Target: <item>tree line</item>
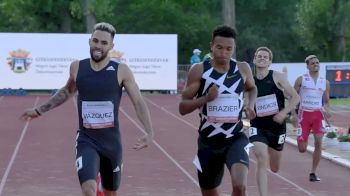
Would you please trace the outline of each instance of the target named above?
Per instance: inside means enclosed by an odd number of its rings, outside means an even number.
[[[178,60],[180,64],[187,64],[194,48],[200,48],[205,53],[209,52],[209,45],[212,30],[215,26],[226,23],[232,26],[238,31],[237,42],[237,60],[251,61],[256,48],[260,46],[266,46],[273,50],[274,56],[274,62],[302,62],[306,56],[312,53],[318,55],[321,61],[335,62],[342,61],[349,61],[350,53],[347,49],[349,45],[349,19],[350,4],[348,0],[222,0],[102,0],[0,0],[0,32],[78,33],[90,33],[94,24],[103,21],[113,24],[119,34],[178,34]],[[11,43],[2,43],[2,47]]]

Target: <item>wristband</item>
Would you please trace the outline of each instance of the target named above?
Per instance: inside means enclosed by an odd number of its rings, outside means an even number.
[[[35,110],[35,111],[39,117],[41,115],[39,111],[36,109]]]

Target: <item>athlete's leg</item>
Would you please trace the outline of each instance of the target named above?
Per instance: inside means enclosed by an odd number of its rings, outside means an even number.
[[[77,147],[76,164],[77,169],[83,195],[86,196],[96,196],[97,184],[96,180],[99,166],[99,156],[95,149],[93,147],[86,143],[78,143]]]
[[[84,196],[96,196],[96,194],[97,184],[95,180],[88,180],[84,182],[83,182],[81,186],[82,192]]]
[[[267,190],[268,185],[267,178],[267,174],[268,154],[268,147],[265,143],[259,142],[253,142],[254,146],[252,148],[257,160],[256,179],[260,196],[267,196],[268,191]]]
[[[201,190],[203,196],[219,196],[219,188],[218,188],[221,183],[222,178],[224,173],[224,152],[225,148],[219,149],[214,149],[206,144],[200,136],[198,139],[198,146],[197,157],[200,165],[196,165],[197,169],[198,179]]]
[[[304,114],[305,116],[300,123],[301,129],[301,136],[300,134],[297,138],[297,141],[299,152],[303,153],[306,152],[308,144],[308,138],[311,130],[311,126],[310,119],[308,119],[308,115],[307,117],[305,112]]]
[[[314,136],[314,150],[313,155],[312,166],[311,173],[315,173],[320,161],[322,149],[322,141],[323,135],[317,134],[315,135]]]
[[[232,189],[233,187],[232,195],[237,196],[246,196],[246,188],[248,172],[248,166],[241,163],[236,163],[234,164],[233,164],[230,170],[230,172],[232,183]]]
[[[205,196],[219,196],[219,191],[217,187],[216,188],[210,189],[205,189],[201,188],[202,195]]]
[[[117,196],[117,191],[112,191],[104,190],[104,196]]]
[[[122,149],[120,144],[115,146],[114,150],[108,154],[105,152],[104,154],[100,153],[100,170],[102,186],[103,187],[105,196],[116,196],[121,182],[121,178],[123,166],[122,159]]]
[[[322,146],[322,140],[325,130],[322,123],[323,117],[322,113],[320,111],[314,112],[313,118],[314,116],[312,127],[314,138],[314,150],[312,160],[312,166],[311,170],[310,179],[312,181],[319,181],[319,179],[316,175],[315,173],[318,166],[321,158]]]
[[[248,139],[244,133],[241,133],[237,138],[231,145],[228,150],[226,154],[226,165],[230,172],[231,179],[232,183],[232,189],[233,187],[232,195],[239,196],[245,196],[246,194],[247,175],[248,175],[249,160],[248,153],[249,149],[247,149],[249,144],[249,140]]]
[[[280,162],[282,153],[281,152],[283,151],[278,151],[272,148],[269,148],[270,165],[270,167],[271,171],[277,173],[279,171],[280,167]]]

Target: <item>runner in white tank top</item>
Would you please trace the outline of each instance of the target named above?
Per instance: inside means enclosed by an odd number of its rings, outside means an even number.
[[[314,139],[315,143],[314,144],[315,149],[313,153],[313,157],[311,170],[309,178],[310,181],[320,181],[320,180],[315,173],[320,160],[322,148],[322,140],[324,133],[324,127],[322,124],[322,120],[325,118],[330,118],[329,107],[329,92],[330,88],[329,81],[319,76],[320,65],[318,58],[314,55],[309,55],[305,60],[307,65],[308,73],[298,77],[295,83],[294,87],[300,95],[300,104],[298,112],[299,117],[297,118],[295,113],[293,113],[293,123],[295,127],[298,127],[297,131],[298,137],[298,144],[299,152],[304,153],[306,150],[308,143],[308,138],[311,130],[313,131]]]

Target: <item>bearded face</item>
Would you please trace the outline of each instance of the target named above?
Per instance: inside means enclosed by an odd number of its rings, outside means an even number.
[[[90,48],[90,55],[92,60],[96,62],[99,62],[103,60],[107,57],[108,53],[108,51],[103,51],[102,49],[94,48]]]
[[[108,56],[108,52],[113,48],[113,41],[111,36],[110,33],[103,31],[96,30],[92,35],[89,42],[90,46],[90,55],[92,60],[96,62],[99,62],[103,60]]]

